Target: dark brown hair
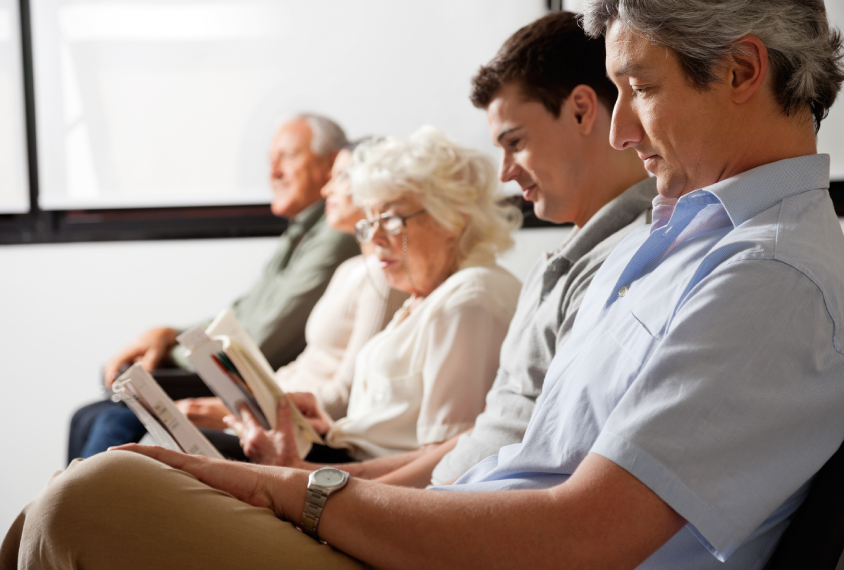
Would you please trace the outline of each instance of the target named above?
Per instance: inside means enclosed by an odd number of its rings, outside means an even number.
[[[611,112],[617,97],[617,90],[605,73],[605,46],[602,38],[592,40],[579,26],[576,13],[558,11],[547,15],[518,30],[502,46],[496,55],[488,64],[481,67],[473,79],[470,99],[475,107],[486,109],[502,86],[517,81],[527,99],[540,102],[555,117],[559,116],[562,104],[576,86],[584,84],[592,88],[600,100]]]

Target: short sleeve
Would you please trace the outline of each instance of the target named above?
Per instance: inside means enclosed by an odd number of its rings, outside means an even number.
[[[614,461],[647,485],[691,524],[697,537],[723,561],[760,526],[774,517],[784,518],[794,511],[780,508],[797,494],[839,446],[844,438],[844,361],[833,345],[834,326],[819,288],[805,275],[780,261],[758,260],[725,264],[697,284],[677,310],[665,333],[608,419],[591,451]],[[643,326],[639,334],[650,334]]]

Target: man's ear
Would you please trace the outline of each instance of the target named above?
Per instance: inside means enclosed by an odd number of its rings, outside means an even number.
[[[736,41],[734,45],[738,50],[738,54],[733,56],[728,60],[727,69],[731,92],[731,98],[734,103],[740,104],[746,102],[757,92],[767,76],[768,64],[768,53],[764,44],[758,37],[751,35],[746,35]]]
[[[582,84],[574,88],[567,99],[567,106],[572,119],[576,122],[577,129],[584,135],[589,135],[592,131],[597,116],[598,106],[598,100],[594,89],[586,85]]]

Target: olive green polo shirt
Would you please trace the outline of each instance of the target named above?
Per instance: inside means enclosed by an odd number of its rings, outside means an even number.
[[[239,322],[261,350],[272,367],[276,369],[294,360],[305,347],[305,325],[312,309],[325,290],[336,268],[345,260],[360,253],[360,248],[353,237],[330,228],[325,221],[324,202],[320,200],[300,213],[290,222],[286,231],[280,236],[278,247],[255,285],[244,295],[234,302],[232,309]],[[182,368],[191,368],[178,345],[171,354],[173,361]],[[208,326],[209,320],[199,326]]]

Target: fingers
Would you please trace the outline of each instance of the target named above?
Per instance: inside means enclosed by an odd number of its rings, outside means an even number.
[[[151,372],[158,367],[162,360],[162,354],[158,347],[152,347],[144,353],[143,357],[140,361],[145,370]]]
[[[295,433],[287,398],[280,398],[277,408],[277,428],[272,433],[276,442],[280,464],[283,465],[292,465],[294,461],[299,459],[295,437]]]
[[[133,443],[109,448],[109,451],[128,451],[144,455],[174,468],[186,470],[187,465],[195,458],[188,455],[161,447],[141,445]]]
[[[104,383],[109,388],[117,377],[119,369],[124,365],[137,361],[141,361],[142,365],[147,371],[151,371],[159,366],[170,350],[175,344],[176,331],[168,327],[150,329],[121,351],[118,355],[108,362],[104,369]]]
[[[119,370],[125,365],[133,361],[140,353],[132,347],[125,349],[114,358],[107,363],[104,369],[103,379],[106,387],[110,387],[117,378]]]
[[[315,397],[314,394],[307,392],[293,392],[286,394],[290,399],[305,416],[313,416],[317,414],[319,410],[319,406]]]

